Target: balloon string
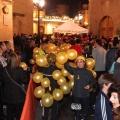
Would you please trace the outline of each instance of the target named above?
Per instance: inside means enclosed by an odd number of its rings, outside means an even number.
[[[47,76],[51,76],[53,75],[44,74],[43,75]]]

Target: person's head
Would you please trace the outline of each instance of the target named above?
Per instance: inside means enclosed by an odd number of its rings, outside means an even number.
[[[0,56],[4,55],[3,54],[3,51],[1,47],[0,48]]]
[[[48,54],[46,58],[47,58],[48,64],[49,65],[54,65],[56,61],[56,55],[52,53]]]
[[[46,42],[42,42],[40,46],[41,49],[45,51],[46,49]]]
[[[79,39],[76,39],[76,44],[81,44],[83,42]]]
[[[120,57],[120,49],[118,49],[115,54],[116,60]]]
[[[102,44],[100,39],[96,39],[94,45],[95,47],[99,46],[103,45]]]
[[[13,69],[19,66],[19,61],[18,57],[16,53],[12,53],[8,56],[7,61],[7,65],[12,69]]]
[[[5,42],[1,41],[3,42],[0,42],[0,46],[2,49],[4,53],[6,51],[6,47]]]
[[[71,45],[75,45],[75,40],[71,40],[70,43]]]
[[[113,45],[114,47],[118,47],[119,49],[120,45],[120,40],[116,39],[113,40]]]
[[[18,51],[14,52],[17,54],[18,59],[18,63],[19,65],[22,60],[22,56],[20,52]]]
[[[36,47],[35,41],[34,40],[30,40],[30,47]]]
[[[84,68],[85,66],[85,61],[86,61],[85,57],[81,55],[82,56],[78,56],[76,59],[76,64],[78,68]]]
[[[116,108],[120,106],[120,83],[115,83],[111,85],[109,89],[110,99],[111,102],[113,106],[113,108]]]
[[[102,90],[107,94],[108,92],[108,90],[111,85],[111,84],[116,82],[114,78],[109,74],[105,73],[107,74],[103,74],[99,77],[98,82],[99,85]]]
[[[8,41],[4,41],[6,46],[6,49],[8,52],[11,48],[11,43]]]

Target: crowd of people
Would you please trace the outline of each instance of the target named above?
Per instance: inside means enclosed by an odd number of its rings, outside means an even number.
[[[23,35],[14,35],[13,39],[14,41],[14,52],[11,48],[11,45],[9,41],[1,41],[0,44],[0,89],[1,87],[0,94],[0,117],[4,119],[3,110],[3,104],[7,105],[7,117],[6,115],[7,120],[13,120],[14,117],[16,117],[16,120],[19,120],[21,114],[25,99],[25,95],[21,89],[17,84],[21,85],[22,84],[28,84],[29,82],[30,73],[32,72],[32,66],[29,61],[33,58],[33,49],[36,47],[40,47],[44,52],[44,53],[49,55],[46,50],[46,45],[52,43],[59,47],[63,44],[69,44],[71,45],[69,49],[75,49],[79,53],[75,63],[77,68],[70,67],[67,61],[64,65],[65,69],[69,71],[70,73],[74,75],[74,85],[72,90],[73,102],[78,105],[81,104],[81,110],[79,109],[75,110],[75,120],[87,120],[88,111],[88,107],[92,107],[94,110],[94,120],[119,120],[120,112],[120,77],[119,71],[120,71],[119,67],[120,61],[120,40],[116,37],[107,39],[103,38],[97,38],[90,35],[82,37],[78,35],[71,35],[51,36],[45,35],[39,38],[42,39],[39,41],[36,35],[30,35],[28,39]],[[44,112],[42,116],[42,120],[48,120],[48,115],[50,108],[52,113],[51,120],[57,120],[57,109],[59,104],[56,100],[52,106],[53,107],[47,108],[43,107]],[[38,71],[45,73],[45,75],[51,75],[53,71],[59,69],[55,65],[55,60],[51,61],[48,60],[49,66],[42,68],[38,65]],[[95,61],[95,65],[94,70],[98,76],[95,78],[90,70],[86,69],[86,58],[93,58]],[[59,87],[55,80],[50,76],[46,76],[50,78],[51,90],[47,89],[52,93],[54,89]],[[22,60],[28,65],[28,68],[24,69],[18,66]],[[90,94],[89,88],[95,88]]]

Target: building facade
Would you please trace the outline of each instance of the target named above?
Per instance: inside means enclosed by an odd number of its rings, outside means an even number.
[[[0,0],[0,41],[4,41],[7,40],[11,41],[12,44],[13,42],[12,43],[13,38],[13,19],[12,15],[13,7],[13,1],[11,0]]]
[[[13,34],[20,34],[22,33],[27,35],[28,37],[28,35],[33,34],[33,0],[26,0],[28,1],[24,0],[14,0],[13,7]]]
[[[120,34],[120,22],[119,17],[120,19],[120,14],[119,10],[120,2],[119,0],[89,0],[89,31],[93,33],[94,35],[99,36],[103,36],[108,38],[110,37],[119,36]]]

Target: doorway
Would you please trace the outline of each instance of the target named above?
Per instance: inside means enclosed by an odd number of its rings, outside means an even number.
[[[100,24],[100,28],[99,26],[100,30],[99,28],[100,32],[99,33],[101,34],[99,35],[106,38],[113,37],[113,23],[112,18],[108,16],[105,16],[101,19]]]

